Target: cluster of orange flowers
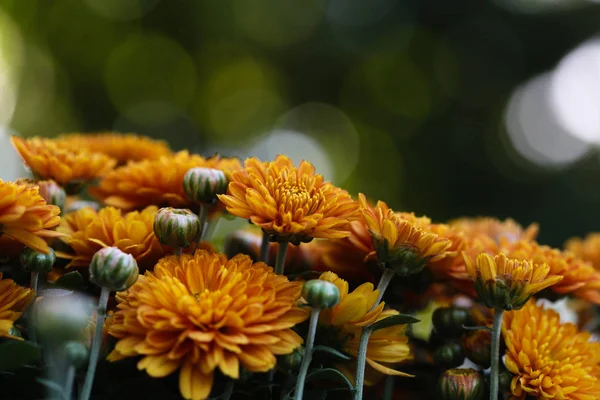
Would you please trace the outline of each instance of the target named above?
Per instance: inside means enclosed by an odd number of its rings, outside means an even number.
[[[13,144],[36,180],[52,180],[65,189],[71,203],[84,192],[103,205],[99,210],[85,206],[67,213],[41,196],[36,184],[0,181],[0,256],[11,257],[24,246],[46,254],[54,246],[63,268],[53,271],[58,275],[71,268],[86,269],[95,253],[103,247],[117,247],[135,258],[143,274],[129,290],[116,294],[117,305],[107,332],[118,340],[108,359],[114,361],[128,357],[140,357],[138,368],[159,379],[178,371],[180,392],[185,399],[208,399],[216,370],[233,379],[239,379],[241,368],[254,372],[268,372],[277,366],[277,357],[294,352],[304,342],[297,329],[309,316],[301,300],[302,280],[290,278],[312,270],[339,289],[340,303],[319,313],[316,341],[358,358],[362,328],[407,310],[388,306],[408,300],[375,284],[390,270],[398,281],[425,271],[431,276],[430,289],[420,294],[424,299],[468,297],[475,301],[486,289],[491,297],[478,299],[491,308],[506,291],[511,293],[502,329],[506,350],[505,366],[512,375],[509,391],[512,398],[600,399],[600,347],[575,325],[561,323],[557,313],[537,305],[532,295],[554,299],[567,295],[600,306],[600,234],[568,241],[562,250],[537,243],[537,224],[524,228],[511,219],[463,218],[440,224],[412,213],[393,211],[385,202],[370,203],[362,193],[354,200],[349,193],[324,180],[307,160],[296,165],[283,154],[268,163],[251,157],[245,161],[217,156],[207,158],[184,151],[173,153],[165,143],[140,136],[112,134],[80,135],[71,134],[52,139],[12,137]],[[193,245],[179,257],[157,239],[152,226],[160,206],[198,209],[185,195],[182,182],[187,171],[198,166],[223,171],[229,182],[227,193],[219,195],[210,212],[215,219],[225,212],[249,221],[254,227],[231,234],[224,245],[228,256],[206,241]],[[407,377],[416,352],[404,325],[395,325],[374,332],[366,348],[367,384],[376,384],[381,374]],[[0,336],[9,336],[16,322],[33,299],[33,292],[0,275]],[[287,275],[277,275],[272,268],[278,244],[292,243],[285,262]],[[258,263],[262,235],[271,239],[268,258]],[[336,363],[335,367],[353,381],[354,364]]]

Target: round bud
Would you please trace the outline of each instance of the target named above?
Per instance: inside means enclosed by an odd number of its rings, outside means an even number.
[[[95,253],[89,265],[90,280],[98,286],[105,288],[111,291],[122,291],[127,289],[135,283],[139,275],[139,271],[137,263],[133,256],[122,251],[116,247],[105,247]]]
[[[33,321],[38,335],[44,342],[59,343],[71,340],[79,340],[83,337],[84,329],[86,326],[93,306],[89,297],[77,294],[73,294],[73,292],[61,290],[45,290],[42,294],[38,301],[35,302],[33,308]],[[55,291],[59,293],[54,294]]]
[[[498,388],[500,393],[506,393],[510,392],[511,388],[511,384],[513,377],[513,375],[506,369],[502,367],[501,368],[499,374],[499,384]]]
[[[481,330],[473,331],[464,336],[463,343],[465,354],[471,361],[485,368],[489,368],[491,361],[491,332],[487,330],[483,329]]]
[[[213,204],[217,199],[217,195],[226,193],[228,184],[227,178],[224,172],[217,169],[196,167],[187,171],[183,179],[183,189],[185,194],[188,199],[195,202]]]
[[[64,207],[66,200],[66,193],[64,189],[52,180],[48,180],[44,181],[38,181],[37,184],[39,188],[39,194],[45,199],[47,204],[55,205],[62,209]]]
[[[293,374],[298,372],[304,356],[304,347],[300,346],[291,353],[278,357],[278,365],[281,370],[288,374]]]
[[[22,335],[20,331],[16,326],[12,326],[8,332],[8,336],[9,335],[13,337],[22,338]]]
[[[437,348],[434,353],[434,359],[436,363],[444,367],[455,367],[461,365],[464,361],[465,357],[463,349],[461,345],[457,343],[446,343]]]
[[[247,230],[237,230],[226,236],[224,240],[223,248],[223,252],[229,259],[240,253],[249,255],[254,261],[258,260],[260,251],[261,241],[261,235]]]
[[[49,248],[49,253],[47,254],[35,251],[28,247],[26,247],[20,252],[19,257],[20,263],[23,269],[28,272],[34,272],[47,273],[51,271],[56,259],[55,251],[51,248]]]
[[[169,207],[161,208],[156,214],[154,222],[154,233],[162,244],[171,246],[177,248],[186,248],[196,241],[202,230],[201,222],[197,215],[186,209],[177,209]]]
[[[439,399],[444,400],[482,400],[484,396],[484,381],[481,375],[473,369],[449,369],[443,373],[439,379],[437,388],[438,390]]]
[[[302,291],[302,297],[306,300],[308,304],[314,308],[323,309],[328,309],[338,304],[340,300],[340,293],[338,288],[333,284],[324,280],[314,279],[316,280],[311,280],[304,283]]]
[[[63,346],[63,350],[65,357],[68,361],[71,364],[78,368],[84,365],[88,359],[89,353],[87,347],[83,343],[76,341],[69,341]]]
[[[435,310],[433,314],[432,319],[436,331],[446,336],[457,337],[461,335],[464,331],[463,325],[468,325],[470,318],[469,312],[466,308],[452,307],[443,307]]]

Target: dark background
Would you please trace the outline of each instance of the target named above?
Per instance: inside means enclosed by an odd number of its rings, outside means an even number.
[[[531,122],[515,135],[535,134],[538,141],[528,146],[532,157],[519,150],[505,125],[507,107],[515,90],[540,74],[551,73],[565,56],[597,33],[600,27],[600,4],[581,0],[528,1],[436,0],[205,0],[0,0],[0,102],[0,121],[21,134],[52,136],[61,132],[110,130],[131,131],[168,140],[174,149],[188,148],[209,155],[217,151],[225,155],[273,157],[279,151],[313,161],[326,178],[356,194],[359,190],[392,206],[443,220],[464,215],[488,215],[514,218],[522,223],[540,222],[540,241],[559,246],[568,237],[599,229],[600,213],[599,159],[593,143],[588,145],[563,128],[561,137],[552,134],[557,121],[528,107],[520,115]],[[583,149],[574,157],[561,158],[572,147]],[[535,157],[541,148],[550,149],[554,156]],[[600,93],[593,80],[585,87]]]

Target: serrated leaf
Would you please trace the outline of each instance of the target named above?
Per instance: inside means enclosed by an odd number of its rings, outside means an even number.
[[[354,388],[351,382],[339,371],[333,368],[324,368],[308,374],[306,378],[306,382],[317,380],[327,380],[340,382],[345,384],[349,391],[353,391]]]
[[[40,357],[40,348],[33,342],[17,340],[8,340],[0,344],[0,372],[18,368],[18,367],[35,362]]]
[[[74,290],[79,289],[84,285],[84,279],[82,275],[77,271],[73,271],[61,276],[55,281],[55,285],[63,288],[68,289]]]
[[[397,314],[376,322],[369,327],[373,332],[382,329],[397,325],[410,324],[420,322],[420,320],[413,316],[408,314]]]
[[[313,351],[316,352],[324,352],[329,354],[341,360],[342,360],[346,361],[351,359],[352,358],[348,355],[328,346],[318,345],[313,347]]]

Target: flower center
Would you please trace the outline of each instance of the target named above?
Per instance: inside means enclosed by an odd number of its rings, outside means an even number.
[[[309,215],[317,212],[325,201],[325,197],[320,189],[312,188],[309,190],[305,184],[301,182],[296,183],[284,182],[277,187],[275,199],[279,205],[281,211],[293,213],[300,209],[304,209],[304,215]]]

